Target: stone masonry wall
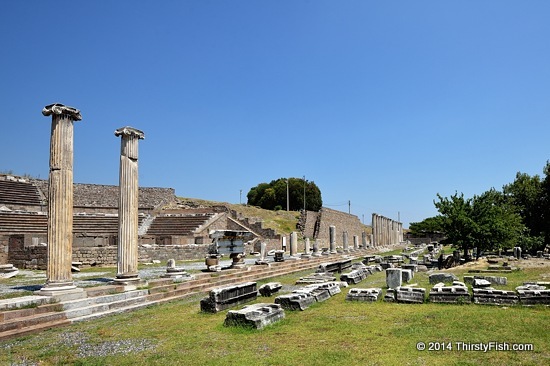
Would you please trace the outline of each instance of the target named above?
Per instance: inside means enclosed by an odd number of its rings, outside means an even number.
[[[8,237],[6,236],[0,236],[0,265],[4,264],[8,264]]]
[[[203,259],[206,255],[210,244],[191,244],[187,245],[157,246],[156,245],[144,246],[139,246],[139,262],[149,262],[153,260],[167,261],[168,259],[185,260]],[[82,262],[82,266],[115,266],[117,262],[117,246],[106,246],[104,247],[89,247],[73,248],[73,254],[72,258],[73,262]],[[46,270],[47,264],[47,246],[33,246],[17,248],[10,251],[10,257],[9,262],[19,269],[33,269]]]
[[[348,231],[348,244],[353,247],[353,236],[356,235],[359,237],[359,243],[361,244],[362,233],[366,230],[357,216],[323,207],[317,215],[313,212],[308,212],[305,227],[305,232],[306,236],[312,234],[315,223],[318,219],[319,230],[316,234],[316,237],[309,237],[312,239],[317,239],[321,247],[329,247],[329,227],[333,224],[336,228],[336,246],[343,246],[343,232]]]
[[[110,185],[88,184],[75,183],[73,186],[74,192],[74,207],[118,208],[119,185]],[[165,205],[176,202],[175,190],[172,188],[146,187],[139,187],[139,208],[159,208]],[[42,193],[46,197],[48,197],[48,180],[32,179],[31,181]]]

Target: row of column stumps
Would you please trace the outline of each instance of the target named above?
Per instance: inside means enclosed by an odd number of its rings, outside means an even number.
[[[83,292],[83,288],[76,288],[72,278],[73,202],[73,122],[83,120],[79,109],[56,103],[44,107],[41,114],[52,117],[50,144],[50,156],[48,201],[47,256],[46,284],[35,293],[46,296],[63,295]],[[138,140],[144,138],[144,132],[130,127],[123,127],[115,131],[115,136],[122,136],[121,143],[119,182],[120,195],[119,202],[119,230],[117,264],[117,274],[114,283],[126,284],[139,282],[138,265]]]
[[[320,256],[319,249],[319,244],[317,240],[314,241],[313,246],[313,250],[311,250],[310,237],[304,237],[304,253],[301,253],[301,257],[308,258],[312,256]],[[348,241],[348,232],[343,230],[342,234],[343,252],[346,253],[359,250],[359,237],[356,235],[353,236],[353,246],[350,248]],[[336,227],[332,224],[329,228],[329,246],[328,251],[324,254],[337,254],[336,245]],[[292,232],[289,236],[290,257],[297,257],[299,253],[297,248],[298,240],[298,236],[297,232]],[[362,241],[363,249],[367,247],[366,233],[362,232]],[[286,237],[284,235],[280,240],[284,251],[286,248]]]
[[[404,240],[403,235],[403,225],[401,222],[395,221],[386,217],[373,213],[372,216],[373,244],[374,246],[398,244]]]

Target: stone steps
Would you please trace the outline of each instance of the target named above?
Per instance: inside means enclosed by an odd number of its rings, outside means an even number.
[[[269,267],[265,265],[257,265],[242,269],[231,269],[220,272],[205,273],[197,274],[195,279],[184,282],[174,282],[169,278],[162,278],[149,281],[149,285],[147,289],[127,291],[126,286],[101,286],[85,289],[86,294],[85,298],[62,301],[56,303],[39,305],[33,308],[0,311],[0,340],[68,324],[92,319],[113,314],[131,311],[149,306],[204,293],[214,288],[243,282],[256,281],[293,273],[309,269],[314,270],[323,262],[337,261],[342,259],[341,254],[300,260],[288,260],[284,262],[272,263]],[[357,259],[366,254],[365,249],[349,254],[349,258]]]

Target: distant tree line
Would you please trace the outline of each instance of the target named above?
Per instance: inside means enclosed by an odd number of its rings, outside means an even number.
[[[550,243],[550,161],[543,169],[544,179],[538,175],[532,176],[525,173],[517,172],[514,182],[504,185],[501,191],[491,189],[479,195],[475,195],[471,198],[465,198],[463,194],[456,193],[450,197],[443,197],[438,194],[434,204],[440,214],[416,223],[411,223],[409,227],[412,235],[423,236],[427,233],[444,232],[449,242],[465,251],[477,247],[478,251],[509,249],[515,246],[521,246],[523,250],[534,252],[538,250],[543,250],[546,245]]]
[[[261,183],[250,189],[247,195],[247,204],[271,210],[286,210],[287,206],[287,183],[288,185],[288,193],[289,209],[292,211],[298,211],[304,209],[304,189],[305,191],[305,204],[306,210],[317,211],[322,208],[322,203],[321,192],[317,185],[312,181],[305,180],[301,178],[280,178],[269,183]]]

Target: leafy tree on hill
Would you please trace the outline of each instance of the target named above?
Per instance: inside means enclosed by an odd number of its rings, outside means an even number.
[[[271,210],[280,209],[286,209],[287,205],[287,178],[280,178],[269,183],[260,183],[255,187],[251,188],[247,195],[248,205],[258,206],[262,208]],[[288,178],[288,193],[290,210],[297,211],[304,208],[304,185],[305,187],[306,210],[317,211],[322,208],[322,203],[321,192],[317,185],[312,181],[305,181],[300,178]]]
[[[434,217],[430,217],[420,222],[414,222],[410,223],[409,228],[411,234],[416,237],[422,237],[427,234],[441,232],[443,231],[442,226],[442,220],[441,216],[436,216]]]

